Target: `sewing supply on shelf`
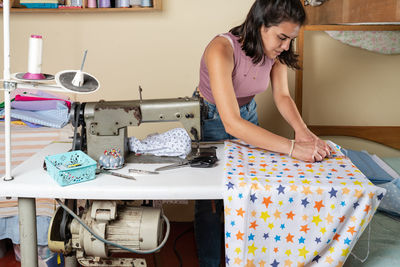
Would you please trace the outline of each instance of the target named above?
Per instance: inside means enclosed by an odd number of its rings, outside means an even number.
[[[152,5],[152,0],[142,0],[141,2],[141,6],[144,7],[151,7]]]
[[[64,5],[60,5],[59,4],[58,9],[82,9],[82,7],[80,6],[70,6]]]
[[[130,3],[132,7],[139,7],[141,4],[141,0],[130,0]]]
[[[115,1],[116,5],[116,8],[129,8],[130,6],[130,1],[128,0],[117,0]]]
[[[31,35],[29,42],[28,64],[28,72],[23,75],[24,80],[25,79],[32,80],[38,80],[45,79],[45,76],[41,73],[42,57],[42,51],[43,43],[42,36],[40,35]]]
[[[111,6],[110,0],[99,0],[99,2],[98,7],[101,8],[110,8]]]
[[[88,0],[88,8],[97,8],[97,1],[95,0]]]

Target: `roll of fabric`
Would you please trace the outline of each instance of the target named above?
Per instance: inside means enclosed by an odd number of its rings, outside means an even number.
[[[327,34],[334,39],[351,46],[358,47],[374,52],[385,54],[400,54],[400,31],[326,31]]]

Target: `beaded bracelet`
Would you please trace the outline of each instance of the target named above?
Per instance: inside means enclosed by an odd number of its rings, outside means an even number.
[[[292,157],[292,152],[293,154],[295,144],[295,140],[290,140],[291,142],[291,146],[288,156],[291,157]]]

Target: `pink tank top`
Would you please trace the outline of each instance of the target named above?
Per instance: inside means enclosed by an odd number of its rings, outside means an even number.
[[[242,106],[248,103],[253,99],[255,95],[264,91],[267,89],[270,81],[270,75],[271,69],[275,61],[266,57],[265,63],[254,65],[251,58],[247,56],[242,49],[237,37],[230,33],[220,34],[231,42],[234,52],[234,68],[232,74],[233,85],[235,93],[239,106]],[[203,97],[209,102],[215,104],[210,85],[208,70],[204,58],[204,54],[202,55],[200,66],[200,79],[198,88]]]

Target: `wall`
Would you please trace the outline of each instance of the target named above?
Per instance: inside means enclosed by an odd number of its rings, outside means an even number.
[[[44,39],[43,60],[42,72],[54,74],[65,69],[79,69],[84,50],[89,49],[84,70],[96,76],[101,81],[101,90],[93,94],[76,97],[77,101],[120,100],[139,99],[138,86],[142,86],[144,99],[190,96],[198,83],[198,78],[200,58],[208,42],[216,35],[226,31],[242,22],[254,0],[207,0],[199,1],[177,0],[162,0],[162,11],[146,12],[97,13],[93,14],[87,13],[76,14],[68,13],[49,14],[43,13],[32,14],[24,13],[11,13],[11,73],[27,71],[28,42],[30,34],[42,34]],[[192,220],[193,201],[188,205],[166,205],[165,210],[168,217],[178,221]],[[143,127],[130,129],[130,133],[140,138],[155,131],[161,132],[174,125],[161,124],[157,125],[143,124]],[[3,62],[3,53],[0,53],[0,62]],[[3,48],[2,41],[0,46],[1,52]],[[0,34],[3,34],[1,26]]]
[[[148,12],[134,12],[83,14],[60,13],[56,14],[37,13],[37,14],[11,13],[11,72],[24,72],[27,67],[28,40],[31,33],[42,34],[44,39],[43,66],[42,71],[53,74],[61,70],[79,68],[84,50],[88,48],[88,54],[84,70],[95,75],[101,82],[101,90],[93,94],[76,97],[80,101],[139,99],[138,86],[141,85],[144,90],[143,97],[147,99],[156,98],[167,98],[191,95],[197,84],[200,58],[205,47],[212,38],[219,33],[225,32],[243,21],[253,1],[249,0],[194,1],[174,0],[162,0],[162,11]],[[289,136],[291,132],[284,121],[280,119],[271,99],[270,91],[256,98],[262,103],[260,119],[262,124],[275,132]],[[142,137],[154,130],[155,125],[144,125],[138,129],[133,129],[135,135]],[[161,131],[174,126],[156,125],[156,130]],[[294,72],[289,74],[294,81]]]
[[[304,81],[303,88],[304,92],[303,117],[307,123],[317,125],[328,125],[387,126],[400,126],[400,112],[398,107],[400,96],[400,55],[385,55],[349,46],[331,38],[324,32],[317,32],[305,31],[305,42]],[[383,156],[400,156],[400,151],[392,149],[387,149],[377,145],[373,142],[361,141],[354,138],[342,137],[338,138],[328,137],[343,146],[359,150],[365,149]]]
[[[56,14],[42,13],[11,13],[11,72],[24,72],[27,67],[28,40],[31,33],[42,34],[44,38],[43,72],[54,74],[61,70],[79,68],[84,50],[89,50],[84,70],[95,75],[101,82],[101,90],[93,94],[75,97],[79,101],[138,99],[138,85],[144,88],[143,96],[145,99],[178,97],[191,95],[198,82],[199,61],[205,47],[216,34],[226,31],[243,21],[251,5],[253,0],[188,1],[180,0],[163,0],[161,11],[147,12],[95,13],[60,13]],[[384,56],[356,48],[352,48],[330,38],[324,32],[306,32],[305,40],[304,91],[304,119],[310,123],[327,123],[363,125],[399,125],[399,117],[392,107],[399,98],[399,77],[396,73],[400,66],[399,56]],[[288,137],[292,136],[291,129],[280,116],[273,103],[270,90],[257,97],[261,126]],[[155,130],[160,132],[175,126],[166,124],[144,125],[138,129],[130,129],[130,133],[140,138]],[[289,83],[292,94],[294,89],[294,72],[289,69]],[[386,105],[380,104],[387,99],[391,102]]]

